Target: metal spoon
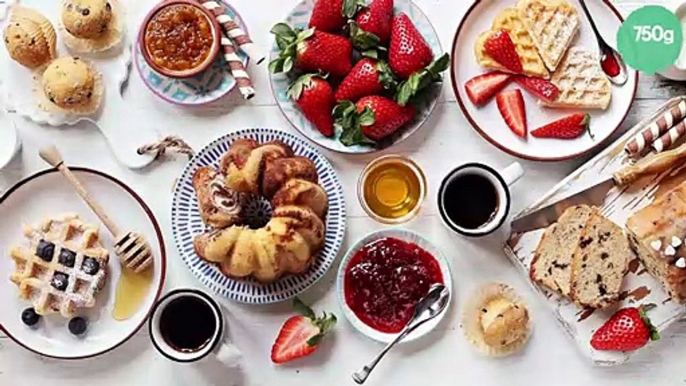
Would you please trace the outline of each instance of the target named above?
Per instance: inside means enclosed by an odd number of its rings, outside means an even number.
[[[624,85],[628,80],[627,67],[621,55],[604,40],[597,27],[590,13],[584,0],[580,0],[581,5],[584,12],[588,19],[597,39],[600,51],[600,63],[601,67],[611,82],[619,86]],[[608,75],[602,63],[609,60],[614,60],[617,64],[620,70],[618,74],[614,76]]]
[[[425,323],[433,319],[442,313],[449,303],[450,293],[448,289],[442,284],[434,284],[430,289],[427,295],[419,301],[416,307],[412,318],[404,328],[393,341],[386,346],[371,362],[358,372],[353,373],[352,377],[355,382],[362,385],[376,366],[390,349],[412,332]]]

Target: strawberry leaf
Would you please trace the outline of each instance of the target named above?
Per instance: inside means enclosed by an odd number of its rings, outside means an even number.
[[[283,64],[282,72],[289,72],[292,70],[294,63],[293,57],[292,56],[288,56],[284,59]]]
[[[404,106],[420,92],[428,87],[432,83],[442,81],[441,73],[448,69],[450,58],[448,54],[444,54],[436,60],[423,69],[413,74],[404,82],[400,84],[395,98],[397,103],[402,106]]]
[[[647,311],[656,308],[655,304],[650,303],[650,304],[643,305],[638,308],[640,316],[643,322],[650,331],[650,340],[655,341],[660,339],[660,335],[656,327],[652,323],[647,315]]]
[[[284,59],[280,57],[270,62],[268,68],[271,73],[275,74],[283,72],[284,63]]]
[[[376,118],[375,114],[369,107],[365,107],[365,108],[361,114],[359,115],[358,119],[360,126],[370,126],[374,124],[376,120]]]
[[[394,76],[390,67],[386,62],[382,61],[377,61],[376,68],[379,73],[378,78],[379,83],[387,90],[392,91],[390,92],[395,92],[397,86],[397,82]]]
[[[313,310],[299,299],[298,297],[295,297],[293,301],[293,306],[297,313],[308,318],[308,319],[315,320],[316,316]]]
[[[349,19],[353,18],[358,11],[364,4],[364,0],[344,0],[342,8],[342,15]]]
[[[325,334],[321,333],[314,336],[307,340],[307,345],[311,347],[317,346],[321,341],[323,339],[324,335]]]
[[[285,23],[276,23],[278,24],[274,25],[270,31],[272,34],[286,38],[290,38],[291,40],[295,40],[297,36],[296,30],[295,32],[292,27]]]
[[[374,34],[367,32],[363,31],[355,22],[350,22],[350,35],[353,45],[357,48],[362,51],[366,51],[372,49],[378,48],[380,45],[380,41],[379,37]]]

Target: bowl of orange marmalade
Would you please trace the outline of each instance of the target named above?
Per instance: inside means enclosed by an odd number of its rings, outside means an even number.
[[[160,3],[146,16],[139,37],[139,42],[142,54],[147,63],[157,72],[165,76],[173,78],[186,78],[194,76],[206,70],[216,59],[220,51],[221,33],[220,27],[215,17],[206,8],[192,0],[168,0]]]
[[[364,169],[358,181],[358,196],[361,205],[367,214],[377,221],[387,224],[399,224],[407,222],[417,215],[427,195],[427,182],[424,174],[418,164],[408,158],[397,155],[386,155],[371,161]]]

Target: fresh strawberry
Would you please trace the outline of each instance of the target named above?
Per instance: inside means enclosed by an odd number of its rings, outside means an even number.
[[[532,136],[539,138],[575,139],[588,131],[592,138],[594,137],[590,131],[590,115],[582,113],[576,113],[532,131]]]
[[[341,142],[346,146],[361,144],[371,145],[391,135],[414,118],[416,112],[412,106],[401,106],[392,100],[381,96],[368,96],[362,98],[355,104],[349,101],[340,102],[334,109],[334,117],[338,125],[342,127],[343,131],[340,138]]]
[[[487,54],[510,71],[516,73],[523,73],[523,68],[522,63],[514,44],[509,35],[505,30],[500,30],[491,34],[486,41],[484,45]]]
[[[424,38],[419,32],[406,14],[400,13],[393,18],[389,50],[389,64],[394,73],[401,79],[408,79],[412,74],[421,70],[430,64],[433,60],[433,52]]]
[[[549,81],[544,79],[524,76],[516,76],[514,79],[520,86],[540,99],[550,102],[556,100],[559,94],[559,89],[556,85]]]
[[[653,303],[645,306],[624,308],[618,311],[602,326],[593,334],[590,342],[592,347],[598,350],[621,351],[634,351],[646,345],[649,340],[658,340],[660,337],[658,331],[651,323],[646,314],[647,311],[656,306]]]
[[[341,78],[348,74],[352,67],[352,44],[344,37],[323,32],[317,31],[313,28],[304,31],[294,30],[285,23],[279,23],[273,27],[271,31],[276,37],[277,44],[281,51],[279,57],[270,63],[269,68],[272,73],[289,72],[294,66],[304,72],[317,72],[328,73],[337,78]]]
[[[526,138],[527,132],[527,128],[526,113],[524,101],[521,90],[517,90],[507,91],[497,94],[496,99],[498,108],[508,127],[518,136],[522,138]]]
[[[375,47],[379,45],[385,45],[388,41],[391,35],[393,16],[394,0],[373,0],[370,4],[359,12],[355,18],[354,27],[351,28],[351,37],[355,46],[363,50]]]
[[[284,363],[302,357],[309,355],[315,351],[325,334],[335,325],[337,320],[334,314],[327,315],[325,312],[322,317],[317,318],[313,310],[297,298],[294,298],[294,306],[296,310],[300,315],[289,318],[282,327],[271,350],[271,360],[275,363]]]
[[[348,18],[352,18],[357,7],[356,0],[315,0],[309,24],[309,28],[315,28],[319,31],[333,33],[342,30],[346,23]]]
[[[356,64],[348,75],[344,79],[337,89],[335,96],[336,101],[348,100],[355,102],[365,96],[374,95],[379,93],[386,89],[394,89],[395,85],[395,81],[392,73],[387,63],[368,58],[364,58]]]
[[[499,72],[490,72],[471,79],[465,84],[465,90],[469,98],[475,105],[479,106],[483,105],[510,83],[513,75]]]
[[[334,132],[332,111],[335,106],[335,101],[333,88],[321,75],[315,74],[305,74],[298,78],[288,89],[287,95],[296,102],[304,116],[325,136],[333,136]]]

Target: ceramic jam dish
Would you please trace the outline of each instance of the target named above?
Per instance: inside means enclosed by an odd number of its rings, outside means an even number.
[[[433,284],[443,284],[451,292],[452,280],[449,265],[440,250],[425,238],[411,231],[402,229],[385,229],[370,234],[358,241],[345,255],[338,271],[337,282],[338,297],[344,314],[348,320],[358,331],[375,340],[383,342],[391,342],[411,319],[418,302],[426,296]],[[426,334],[438,325],[445,311],[441,315],[410,333],[404,341],[412,341]]]
[[[169,0],[159,4],[146,16],[139,34],[139,45],[145,61],[157,72],[165,76],[173,78],[186,78],[195,76],[203,72],[216,60],[220,50],[221,40],[221,29],[215,17],[201,5],[190,0]]]
[[[358,197],[361,205],[367,214],[377,221],[387,224],[399,224],[407,222],[417,215],[426,197],[427,191],[427,182],[424,174],[418,164],[408,158],[397,155],[387,155],[376,159],[369,163],[362,172],[358,181]]]

